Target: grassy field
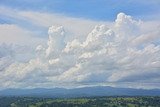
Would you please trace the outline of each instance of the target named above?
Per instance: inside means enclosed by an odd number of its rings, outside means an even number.
[[[0,100],[0,107],[160,107],[160,97],[97,97],[79,98],[74,98],[64,99],[66,98],[61,99],[43,98],[24,97],[23,97],[1,97]]]

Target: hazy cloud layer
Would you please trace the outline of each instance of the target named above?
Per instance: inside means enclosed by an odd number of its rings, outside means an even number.
[[[48,42],[44,45],[38,45],[35,51],[35,55],[33,56],[24,54],[22,50],[21,50],[23,57],[29,57],[22,61],[17,60],[19,56],[18,57],[16,53],[17,47],[16,49],[11,46],[7,48],[3,45],[1,45],[0,52],[0,84],[2,88],[9,87],[19,87],[23,88],[36,87],[57,87],[55,86],[64,87],[90,85],[106,85],[119,86],[123,87],[146,88],[159,88],[160,76],[160,47],[159,43],[160,33],[158,28],[159,24],[156,23],[153,27],[149,26],[145,26],[150,22],[145,22],[138,20],[133,19],[132,17],[123,13],[119,13],[115,21],[110,25],[99,25],[95,26],[91,32],[85,36],[80,35],[69,38],[70,36],[65,29],[65,27],[59,26],[51,26],[48,31]],[[25,14],[29,18],[30,14]],[[83,37],[85,39],[80,39]]]

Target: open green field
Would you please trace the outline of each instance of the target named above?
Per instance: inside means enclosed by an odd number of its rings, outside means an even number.
[[[125,97],[100,97],[76,98],[68,98],[58,99],[46,98],[42,98],[24,97],[0,97],[0,107],[160,107],[160,97],[127,97],[123,96]]]

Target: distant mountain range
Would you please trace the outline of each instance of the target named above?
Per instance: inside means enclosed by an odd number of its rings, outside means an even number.
[[[70,89],[60,88],[56,88],[48,89],[44,88],[26,89],[9,89],[1,90],[0,92],[0,96],[18,96],[35,97],[44,97],[59,98],[63,98],[78,97],[82,97],[99,96],[160,96],[160,89],[154,89],[148,90],[144,89],[140,89],[122,88],[117,88],[106,86],[98,86],[94,87],[88,87],[78,88]]]

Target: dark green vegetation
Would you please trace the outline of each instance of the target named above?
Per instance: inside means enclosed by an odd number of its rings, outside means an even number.
[[[54,99],[50,98],[42,98],[24,97],[0,97],[0,107],[160,107],[160,97],[124,97],[121,96],[117,97],[97,97],[73,98]]]

